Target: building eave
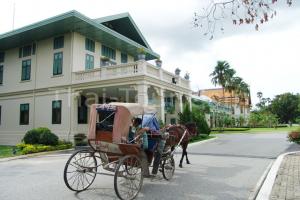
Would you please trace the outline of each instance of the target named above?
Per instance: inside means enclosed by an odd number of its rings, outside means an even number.
[[[78,32],[83,34],[87,34],[87,36],[100,42],[115,48],[122,50],[128,50],[133,56],[137,56],[139,48],[144,48],[146,52],[146,59],[149,60],[155,59],[159,57],[158,53],[153,52],[151,48],[146,48],[140,44],[124,36],[93,20],[74,10],[57,16],[52,17],[30,25],[5,33],[0,36],[0,51],[6,50],[12,48],[19,47],[19,46],[28,44],[28,43],[40,40],[56,35],[62,34],[68,32]]]

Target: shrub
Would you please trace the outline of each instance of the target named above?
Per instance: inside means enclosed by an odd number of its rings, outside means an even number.
[[[51,133],[50,129],[44,127],[40,127],[31,130],[26,133],[22,141],[26,144],[36,144],[53,145],[57,145],[58,143],[58,137],[53,133]]]
[[[211,130],[208,125],[204,115],[198,112],[199,113],[195,112],[193,114],[193,119],[195,120],[192,120],[196,123],[197,129],[199,134],[204,134],[209,135],[211,131]]]
[[[22,141],[24,141],[25,144],[37,144],[39,143],[40,133],[36,130],[38,129],[31,129],[33,130],[29,130],[25,135]]]
[[[188,103],[184,105],[183,111],[182,113],[178,113],[179,121],[180,124],[185,124],[191,122],[195,122],[198,130],[199,135],[200,134],[205,134],[209,135],[211,131],[207,123],[204,115],[203,112],[199,111],[200,110],[195,109],[191,111],[190,108],[189,104]]]
[[[75,146],[86,146],[87,144],[86,137],[87,139],[86,134],[82,133],[77,133],[79,134],[75,134],[74,137],[74,142]]]
[[[53,146],[58,144],[58,137],[54,134],[50,132],[42,132],[40,135],[40,139],[39,144],[50,145],[52,145]]]
[[[68,149],[72,147],[72,143],[68,142],[60,141],[58,145],[54,146],[45,145],[37,144],[27,144],[23,143],[17,144],[17,148],[21,151],[21,154],[28,154],[41,152],[50,151],[59,150]]]
[[[221,131],[221,132],[224,131],[247,131],[251,129],[249,128],[223,128]],[[220,129],[216,128],[215,128],[211,130],[214,131],[219,131],[220,132]]]

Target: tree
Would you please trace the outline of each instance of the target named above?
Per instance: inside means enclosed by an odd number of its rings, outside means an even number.
[[[250,91],[249,86],[246,82],[242,81],[241,80],[240,84],[239,84],[237,89],[237,93],[239,97],[239,101],[241,108],[243,111],[243,113],[245,109],[245,105],[246,99],[249,99],[250,97]]]
[[[199,111],[200,110],[194,109],[190,110],[190,107],[188,103],[184,105],[184,107],[183,112],[178,113],[179,121],[180,124],[185,124],[191,122],[195,122],[196,125],[199,133],[202,134],[208,134],[210,133],[210,129],[205,119],[205,117],[204,113]]]
[[[268,128],[275,127],[278,123],[278,117],[275,115],[267,111],[253,111],[255,112],[251,112],[249,119],[249,123],[250,127],[254,127],[252,128],[259,127],[270,127]]]
[[[235,79],[234,75],[236,74],[236,71],[233,69],[228,69],[227,73],[225,75],[226,82],[225,89],[227,91],[230,93],[230,104],[231,110],[233,110],[232,103],[233,94],[232,94],[235,89],[236,89],[236,85],[234,83],[234,77]]]
[[[260,102],[263,95],[263,93],[259,91],[258,93],[257,91],[257,96],[259,99]]]
[[[275,114],[279,117],[279,121],[282,123],[296,122],[295,121],[297,117],[300,117],[299,104],[300,95],[295,95],[291,93],[283,93],[285,94],[278,95],[273,99],[268,109],[274,114]]]
[[[183,108],[183,111],[178,113],[179,121],[180,124],[185,124],[193,121],[192,110],[191,112],[190,107],[188,103],[186,103]]]
[[[223,104],[225,101],[225,87],[228,76],[228,71],[230,68],[230,66],[228,62],[224,61],[218,61],[216,67],[215,65],[214,71],[209,75],[213,78],[211,80],[212,82],[215,86],[218,85],[222,86],[223,92]]]
[[[204,101],[192,99],[192,109],[193,111],[197,111],[201,113],[207,114],[210,113],[210,107],[208,103]]]
[[[214,34],[215,30],[220,28],[222,32],[224,31],[223,20],[229,18],[232,20],[233,25],[241,25],[246,24],[255,26],[255,30],[258,30],[260,26],[267,22],[276,16],[276,10],[274,10],[273,4],[277,3],[277,0],[220,0],[218,1],[210,0],[210,4],[199,13],[194,13],[194,17],[193,21],[194,27],[199,27],[205,29],[205,35],[210,35],[210,39],[213,39]],[[292,5],[292,0],[286,0],[287,5],[290,6]]]

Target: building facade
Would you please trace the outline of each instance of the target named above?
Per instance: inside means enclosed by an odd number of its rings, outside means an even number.
[[[200,97],[207,97],[207,102],[211,105],[212,111],[213,109],[215,113],[223,113],[231,116],[237,120],[243,118],[244,120],[243,124],[246,124],[249,116],[250,115],[251,103],[251,97],[246,96],[246,95],[243,97],[233,93],[227,92],[229,91],[224,91],[224,95],[223,93],[223,89],[221,88],[217,88],[215,89],[208,89],[200,90],[197,92],[193,92],[193,95]]]
[[[89,113],[89,106],[93,103],[107,103],[115,101],[122,102],[137,102],[143,105],[152,105],[157,107],[157,117],[167,123],[176,122],[177,115],[182,109],[182,104],[186,101],[191,101],[191,93],[189,81],[148,62],[159,57],[151,48],[128,13],[121,14],[97,19],[91,19],[75,11],[71,11],[25,27],[0,35],[0,144],[15,144],[20,142],[27,130],[37,127],[48,127],[62,139],[72,140],[74,134],[87,132]],[[141,49],[145,52],[145,56],[138,59]]]
[[[232,114],[231,110],[228,106],[218,102],[217,101],[212,99],[207,96],[203,95],[199,96],[195,94],[199,94],[198,93],[194,93],[194,94],[192,97],[192,103],[199,102],[199,101],[205,103],[209,106],[209,113],[205,113],[205,115],[206,121],[210,128],[220,127],[219,120],[220,122],[220,118],[224,118],[226,116],[233,118],[235,117]]]

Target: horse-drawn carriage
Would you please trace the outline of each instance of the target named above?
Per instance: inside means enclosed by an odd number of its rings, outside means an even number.
[[[67,187],[71,190],[79,192],[87,189],[93,182],[97,174],[104,174],[98,172],[100,167],[106,170],[114,173],[114,188],[117,196],[121,199],[134,199],[138,194],[142,186],[145,171],[149,171],[149,167],[152,159],[145,155],[145,150],[149,152],[154,152],[163,145],[163,149],[161,152],[158,165],[165,179],[168,180],[172,178],[175,170],[175,163],[173,157],[174,149],[176,145],[181,143],[186,136],[187,132],[186,129],[179,139],[176,135],[168,136],[167,129],[159,130],[159,126],[155,117],[155,109],[151,107],[145,107],[132,103],[112,103],[108,104],[93,104],[91,108],[88,133],[88,143],[90,147],[87,149],[80,150],[71,155],[65,166],[64,173],[64,180]],[[150,127],[146,138],[148,142],[147,149],[143,149],[143,135],[138,135],[130,140],[128,136],[130,132],[132,124],[132,118],[138,116],[142,118],[142,126],[146,126]]]

